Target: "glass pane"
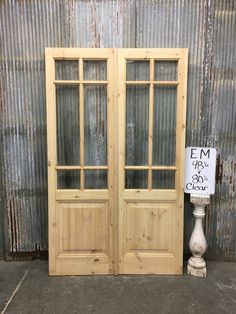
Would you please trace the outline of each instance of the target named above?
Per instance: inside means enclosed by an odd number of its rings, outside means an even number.
[[[177,92],[176,87],[160,87],[156,86],[154,90],[154,114],[153,137],[153,165],[175,165],[176,139],[176,98]]]
[[[57,187],[60,189],[79,189],[80,187],[80,171],[58,171],[57,176],[58,180]]]
[[[84,133],[85,165],[107,165],[107,94],[105,86],[85,86],[84,95]]]
[[[107,62],[105,61],[83,61],[84,79],[85,80],[107,80]]]
[[[152,188],[155,189],[175,189],[175,171],[172,171],[162,170],[160,171],[152,171]]]
[[[127,86],[126,97],[126,165],[147,165],[148,159],[148,129],[149,95],[149,86]]]
[[[157,81],[175,81],[177,80],[178,62],[176,61],[156,61],[154,65],[154,80]]]
[[[126,170],[125,183],[125,188],[128,189],[147,189],[148,183],[148,171],[144,170]]]
[[[150,79],[150,65],[149,61],[136,61],[128,60],[126,64],[126,80],[129,81],[134,81],[138,80],[145,81],[149,81]]]
[[[57,125],[57,155],[58,165],[80,165],[80,143],[79,104],[79,86],[56,86],[56,103]]]
[[[70,61],[56,60],[55,63],[55,79],[58,80],[79,80],[79,62],[77,61]]]
[[[84,172],[85,176],[85,189],[107,189],[107,171],[105,170],[87,170]]]

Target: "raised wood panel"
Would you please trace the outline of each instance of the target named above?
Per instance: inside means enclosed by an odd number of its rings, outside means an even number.
[[[131,203],[126,203],[125,214],[125,223],[126,229],[124,238],[126,242],[126,251],[129,252],[133,251],[140,252],[149,252],[153,253],[158,252],[169,252],[173,251],[173,244],[172,242],[175,213],[173,209],[173,203],[150,203],[135,202]]]
[[[60,251],[64,253],[75,253],[79,254],[80,252],[84,253],[84,251],[95,251],[108,252],[108,218],[107,203],[93,203],[59,203],[58,205],[59,215],[58,219],[60,228]]]

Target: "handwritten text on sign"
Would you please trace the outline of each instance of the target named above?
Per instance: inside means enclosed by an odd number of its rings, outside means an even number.
[[[192,147],[187,147],[185,151],[185,187],[184,189],[185,193],[198,194],[202,194],[207,195],[214,194],[215,190],[215,179],[216,157],[216,151],[214,148]]]

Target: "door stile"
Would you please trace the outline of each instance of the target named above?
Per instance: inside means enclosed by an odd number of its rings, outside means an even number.
[[[183,242],[184,222],[183,218],[184,214],[184,155],[185,141],[186,119],[186,112],[187,90],[187,83],[188,59],[188,49],[182,49],[181,57],[178,62],[178,78],[179,84],[177,92],[177,111],[176,124],[177,128],[176,133],[176,142],[180,144],[176,146],[176,154],[177,158],[176,163],[177,168],[176,175],[176,183],[178,199],[177,198],[176,215],[175,233],[180,235],[175,241],[176,263],[176,274],[182,274],[183,268]]]
[[[48,247],[49,255],[49,274],[55,274],[56,256],[56,250],[58,235],[56,231],[56,201],[55,197],[56,191],[57,174],[55,169],[56,169],[56,115],[55,92],[55,87],[53,82],[55,75],[55,64],[52,53],[53,50],[45,48],[46,74],[46,85],[47,107],[47,126],[48,124],[47,134],[48,142],[47,140],[48,162],[48,209],[49,207],[48,216],[48,229],[49,249]]]
[[[110,74],[113,80],[113,93],[112,97],[113,101],[113,117],[112,121],[114,126],[113,131],[113,162],[114,169],[113,174],[113,180],[114,184],[113,189],[113,216],[114,214],[113,221],[113,254],[114,262],[113,266],[114,266],[113,270],[115,275],[119,275],[119,235],[118,231],[119,223],[119,184],[118,157],[119,149],[118,145],[119,141],[118,134],[119,123],[118,114],[119,114],[118,109],[118,55],[118,48],[112,49],[113,53],[113,70]]]
[[[122,269],[124,252],[123,244],[124,218],[123,190],[125,179],[124,167],[125,165],[125,154],[124,156],[125,148],[125,143],[124,139],[125,135],[125,126],[126,114],[124,105],[126,97],[125,89],[125,85],[126,65],[124,61],[123,51],[119,48],[117,56],[118,58],[117,62],[118,66],[117,81],[118,82],[117,86],[117,98],[118,120],[118,124],[117,128],[118,132],[118,169],[117,173],[118,181],[118,206],[119,210],[118,215],[119,219],[118,220],[118,231],[119,245],[118,249],[119,253],[119,273],[123,273],[123,267]]]

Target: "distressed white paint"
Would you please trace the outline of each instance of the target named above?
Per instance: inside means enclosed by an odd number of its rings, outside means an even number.
[[[205,206],[210,203],[210,196],[195,195],[191,195],[190,201],[194,204],[194,209],[193,214],[195,218],[195,226],[192,234],[190,239],[189,246],[193,256],[188,260],[188,264],[187,269],[188,274],[199,277],[206,277],[207,272],[206,269],[206,263],[202,256],[206,252],[207,246],[205,235],[204,235],[202,222],[205,216]]]

